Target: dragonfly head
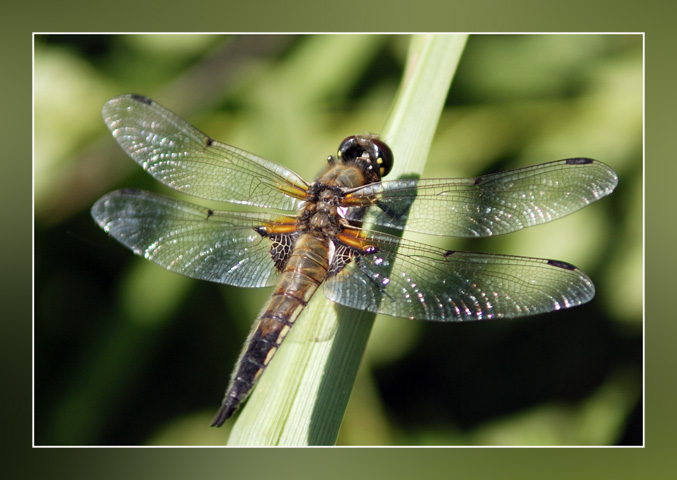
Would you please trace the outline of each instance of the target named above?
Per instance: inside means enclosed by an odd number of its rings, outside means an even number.
[[[392,168],[394,157],[390,147],[384,142],[379,139],[377,135],[354,135],[343,140],[340,145],[337,154],[337,159],[346,164],[357,162],[366,162],[368,168],[377,173],[380,178],[386,176]]]

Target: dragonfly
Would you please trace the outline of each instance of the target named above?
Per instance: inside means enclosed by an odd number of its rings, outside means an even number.
[[[590,301],[596,292],[593,282],[584,272],[564,261],[506,255],[447,250],[402,238],[403,230],[454,237],[485,237],[508,233],[566,216],[611,193],[619,182],[616,173],[604,163],[587,158],[572,158],[464,179],[403,179],[382,181],[392,168],[394,156],[389,146],[376,135],[354,135],[344,139],[314,181],[309,183],[286,167],[212,138],[145,96],[131,94],[114,97],[103,106],[104,121],[123,150],[154,178],[181,193],[214,201],[258,207],[258,211],[217,210],[130,187],[108,193],[94,204],[90,213],[101,228],[132,251],[170,271],[197,279],[241,287],[275,287],[243,348],[212,426],[221,426],[244,402],[306,305],[321,285],[326,298],[343,306],[396,317],[445,322],[522,317],[570,308]]]

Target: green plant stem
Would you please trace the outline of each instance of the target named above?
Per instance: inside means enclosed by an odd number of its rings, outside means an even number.
[[[299,318],[296,325],[259,381],[246,405],[233,427],[228,445],[333,445],[336,439],[375,317],[370,313],[337,306],[318,293]],[[388,178],[421,175],[448,90],[466,41],[466,35],[418,35],[412,37],[407,63],[398,95],[381,136],[391,147],[395,156],[395,165]]]

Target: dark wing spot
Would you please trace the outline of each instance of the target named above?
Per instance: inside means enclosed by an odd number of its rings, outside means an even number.
[[[577,268],[573,265],[569,263],[561,261],[555,260],[548,260],[548,264],[556,267],[572,271],[576,269]]]
[[[447,258],[454,254],[455,252],[456,251],[449,250],[445,252],[444,257]]]
[[[566,164],[571,165],[582,165],[591,164],[595,161],[589,158],[572,158],[566,160]]]
[[[271,258],[279,272],[283,271],[290,257],[298,234],[293,232],[292,234],[269,234],[265,235],[272,241],[270,251]]]
[[[207,212],[207,218],[211,217],[214,213],[215,212],[211,209],[208,209]]]
[[[334,243],[336,249],[327,274],[328,277],[333,277],[340,273],[354,258],[357,250],[336,241]]]
[[[151,99],[142,95],[137,94],[133,94],[132,93],[131,98],[139,102],[144,103],[149,105],[153,103]]]
[[[207,136],[205,143],[207,147],[211,146],[214,140],[211,137]]]
[[[474,183],[474,185],[478,185],[484,181],[483,177],[476,177]]]

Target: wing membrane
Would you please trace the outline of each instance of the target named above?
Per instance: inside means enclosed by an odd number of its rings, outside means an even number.
[[[122,95],[111,100],[102,107],[104,120],[114,137],[124,150],[149,173],[166,185],[184,193],[212,200],[294,211],[298,206],[299,200],[304,198],[307,185],[303,179],[284,167],[237,148],[216,141],[198,130],[170,111],[144,97],[135,95]]]
[[[265,213],[252,214],[216,211],[140,190],[128,189],[111,192],[100,199],[92,206],[92,216],[103,229],[134,252],[170,270],[193,278],[243,287],[261,287],[274,285],[279,277],[270,255],[270,241],[261,237],[254,229],[264,223],[275,223],[275,217]]]
[[[455,321],[518,317],[549,312],[582,304],[592,299],[595,292],[593,283],[584,273],[568,263],[543,259],[445,250],[376,232],[368,232],[366,242],[376,247],[375,252],[355,257],[339,274],[326,280],[324,287],[325,295],[330,299],[345,306],[393,316],[436,321]]]
[[[615,172],[603,163],[589,159],[578,158],[562,160],[468,179],[438,179],[400,180],[372,184],[352,190],[346,197],[346,205],[376,205],[369,212],[375,224],[391,228],[402,229],[406,226],[408,230],[428,234],[464,237],[479,237],[503,234],[551,221],[574,212],[611,193],[619,181]]]

